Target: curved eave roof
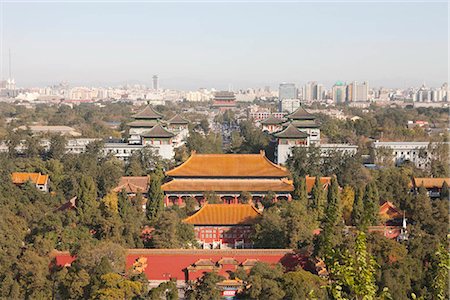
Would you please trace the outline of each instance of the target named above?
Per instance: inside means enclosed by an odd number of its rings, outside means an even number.
[[[141,134],[142,137],[147,138],[170,138],[174,136],[174,134],[161,126],[159,123],[158,125],[156,125],[151,129]]]
[[[260,123],[264,125],[277,125],[282,123],[286,121],[286,119],[278,118],[271,116],[270,117],[261,121]]]
[[[180,116],[180,115],[176,114],[178,115],[176,115],[167,121],[165,121],[169,124],[187,124],[190,122],[188,121]]]
[[[252,204],[206,204],[193,215],[183,220],[184,223],[196,225],[249,225],[254,224],[261,215],[257,209]]]
[[[297,119],[306,120],[312,120],[316,119],[316,117],[308,112],[301,106],[298,109],[291,114],[286,116],[288,118],[293,120]]]
[[[145,109],[138,113],[132,116],[133,118],[138,119],[160,119],[164,116],[158,112],[154,110],[152,106],[148,105]]]
[[[280,178],[289,176],[289,171],[286,169],[271,162],[265,155],[263,151],[259,154],[197,154],[193,152],[187,161],[175,168],[166,172],[166,176],[181,177],[214,177],[218,178],[222,177],[231,178],[235,177],[239,178],[250,177],[262,178],[273,177]]]
[[[275,137],[280,138],[307,138],[309,135],[306,133],[301,131],[291,124],[289,124],[289,126],[283,130],[275,134]]]

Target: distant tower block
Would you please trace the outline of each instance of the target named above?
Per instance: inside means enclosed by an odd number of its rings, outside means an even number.
[[[153,90],[157,91],[159,88],[159,80],[158,75],[155,75],[152,77],[153,81]]]

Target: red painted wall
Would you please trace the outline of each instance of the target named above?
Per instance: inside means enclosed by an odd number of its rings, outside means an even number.
[[[271,264],[281,263],[287,270],[294,270],[297,266],[305,267],[307,257],[294,253],[290,250],[272,249],[252,250],[248,249],[242,250],[201,250],[149,249],[131,249],[126,257],[126,267],[129,271],[137,259],[143,257],[147,258],[146,267],[144,272],[149,280],[168,280],[172,278],[179,280],[194,280],[202,276],[206,272],[211,271],[206,269],[188,273],[186,268],[201,259],[210,259],[215,263],[224,258],[233,258],[241,264],[248,259],[256,259],[261,262],[265,262]],[[56,265],[63,266],[69,265],[75,259],[66,252],[58,252],[54,255]],[[222,265],[218,271],[221,275],[227,277],[227,271],[235,271],[236,265]]]

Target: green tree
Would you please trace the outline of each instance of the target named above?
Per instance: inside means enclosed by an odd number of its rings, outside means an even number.
[[[81,175],[79,186],[77,194],[77,200],[78,212],[80,213],[80,217],[81,221],[85,224],[94,224],[99,215],[99,203],[97,200],[97,192],[96,185],[94,181],[91,176],[85,175]]]
[[[346,225],[351,225],[351,219],[352,213],[355,197],[355,193],[352,187],[348,185],[346,185],[342,191],[341,198],[342,208],[342,212],[344,220]]]
[[[283,290],[281,279],[283,275],[283,268],[279,265],[271,266],[266,263],[257,263],[251,270],[248,277],[248,281],[249,285],[244,291],[244,297],[246,296],[251,299],[272,300],[283,299],[286,294]]]
[[[358,232],[355,245],[354,253],[350,253],[347,249],[342,254],[333,249],[330,253],[332,253],[327,260],[330,281],[329,290],[333,298],[340,299],[376,299],[377,288],[375,281],[376,262],[367,250],[365,232]]]
[[[363,227],[363,221],[364,207],[363,198],[364,194],[363,189],[362,187],[358,187],[355,192],[354,196],[354,200],[352,209],[351,218],[351,224],[355,226],[361,230]]]
[[[239,199],[240,203],[244,203],[244,204],[252,202],[252,198],[253,198],[251,194],[251,193],[244,191],[240,193]]]
[[[307,178],[303,177],[294,176],[294,186],[293,199],[301,201],[304,205],[307,205],[308,201],[307,189],[306,184],[306,179]]]
[[[226,279],[224,277],[214,272],[208,272],[196,281],[198,282],[193,285],[191,289],[187,291],[186,295],[186,299],[193,300],[217,300],[221,299],[221,294],[216,284]]]
[[[283,289],[286,294],[284,298],[285,299],[311,300],[316,299],[328,299],[327,291],[323,288],[326,284],[326,281],[318,276],[304,270],[300,269],[294,272],[289,272],[285,273],[282,277],[282,283]]]
[[[312,188],[310,202],[308,206],[309,208],[317,218],[317,220],[321,220],[322,219],[325,208],[326,205],[325,200],[326,195],[322,184],[320,180],[320,177],[316,177],[315,182]]]
[[[327,200],[327,205],[325,211],[324,216],[320,225],[321,231],[316,241],[315,248],[315,252],[321,256],[323,256],[331,252],[332,249],[341,244],[343,237],[343,221],[342,216],[340,199],[339,186],[335,177],[332,177],[330,186],[328,187]]]
[[[162,181],[164,176],[162,170],[158,169],[150,176],[151,180],[149,189],[148,194],[148,200],[146,208],[147,210],[147,217],[151,222],[155,221],[164,209],[164,205],[163,201],[164,195],[161,189]]]
[[[49,158],[56,159],[61,159],[61,158],[66,152],[66,146],[67,142],[66,138],[62,135],[52,135],[50,139],[50,147],[48,153]]]
[[[362,220],[363,228],[367,228],[369,226],[378,224],[379,214],[379,197],[377,188],[375,182],[369,182],[366,186],[363,198],[363,205],[364,207],[363,212],[363,216]]]
[[[440,195],[440,199],[445,200],[449,200],[450,193],[449,192],[449,187],[446,181],[444,181],[441,189]]]
[[[142,284],[139,282],[128,280],[122,276],[118,274],[114,273],[108,273],[101,276],[101,284],[98,290],[93,293],[93,298],[101,300],[126,299],[133,299],[140,296],[142,289]]]

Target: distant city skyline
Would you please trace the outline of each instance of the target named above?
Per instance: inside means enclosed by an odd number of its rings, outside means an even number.
[[[299,86],[313,80],[330,87],[337,81],[368,81],[371,87],[403,88],[425,84],[436,88],[448,81],[448,2],[420,3],[215,3],[23,3],[3,2],[1,20],[1,78],[8,78],[8,49],[12,51],[12,76],[20,87],[44,86],[66,81],[73,85],[112,86],[129,82],[152,86],[153,75],[158,74],[160,88],[187,90],[206,88],[227,89],[230,85],[235,89],[270,86],[276,89],[281,82],[294,83]]]

